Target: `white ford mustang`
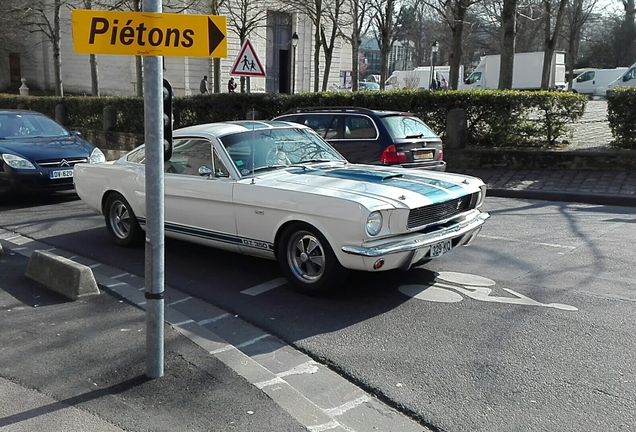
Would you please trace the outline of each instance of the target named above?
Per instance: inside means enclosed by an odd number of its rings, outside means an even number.
[[[299,291],[314,294],[333,289],[342,284],[349,269],[374,272],[400,268],[405,270],[424,263],[457,247],[468,245],[477,235],[489,214],[479,210],[486,193],[486,185],[478,178],[448,173],[351,164],[308,127],[288,122],[239,121],[193,126],[174,131],[173,157],[165,163],[164,186],[165,235],[236,252],[278,260],[285,276]],[[107,228],[119,246],[131,246],[143,242],[146,217],[144,147],[140,146],[116,161],[99,164],[77,164],[74,169],[74,180],[77,194],[88,206],[104,215]]]

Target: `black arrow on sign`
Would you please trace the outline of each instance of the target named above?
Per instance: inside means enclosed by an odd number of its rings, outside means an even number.
[[[225,35],[208,16],[208,27],[209,49],[209,55],[211,55],[222,41],[225,37]]]

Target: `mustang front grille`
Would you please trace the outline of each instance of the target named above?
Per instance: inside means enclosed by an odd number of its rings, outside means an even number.
[[[414,209],[410,211],[407,223],[407,229],[419,228],[446,221],[461,213],[473,208],[476,202],[476,194],[468,195],[448,201]]]
[[[86,163],[89,159],[85,157],[71,157],[73,158],[53,159],[38,160],[37,164],[42,167],[50,168],[71,167],[78,163]]]

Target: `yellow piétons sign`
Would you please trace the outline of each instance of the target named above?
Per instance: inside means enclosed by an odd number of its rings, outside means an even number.
[[[110,54],[150,56],[227,57],[227,21],[225,16],[112,11],[84,10],[76,9],[71,11],[74,51],[79,54]]]

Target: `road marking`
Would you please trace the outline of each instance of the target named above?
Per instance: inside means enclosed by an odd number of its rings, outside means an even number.
[[[366,395],[351,401],[350,401],[338,407],[323,410],[329,415],[334,416],[338,416],[342,415],[348,411],[360,405],[369,401],[371,399]]]
[[[178,300],[177,300],[173,302],[166,305],[167,306],[173,306],[180,303],[185,302],[193,298],[189,296],[182,299]]]
[[[287,283],[287,280],[282,277],[264,283],[240,292],[247,295],[255,296],[263,293],[278,287]]]
[[[228,313],[224,313],[216,317],[199,321],[198,322],[199,325],[203,326],[207,324],[215,322],[221,319],[223,319],[231,316],[232,315]]]
[[[242,343],[235,346],[238,348],[238,349],[246,347],[257,342],[270,336],[272,336],[269,334],[264,334],[260,336],[248,341]]]
[[[276,374],[279,377],[283,377],[293,375],[309,374],[313,374],[318,372],[318,363],[312,360],[311,361],[301,364],[286,371],[281,372]]]
[[[507,297],[491,296],[492,289],[487,287],[497,284],[492,280],[481,276],[454,272],[440,272],[437,277],[434,283],[426,285],[405,285],[399,287],[399,291],[408,296],[422,300],[443,303],[455,303],[463,300],[462,294],[475,300],[487,302],[514,304],[520,305],[549,307],[566,311],[579,311],[576,307],[559,303],[542,303],[532,299],[508,288],[501,288],[516,297]]]

